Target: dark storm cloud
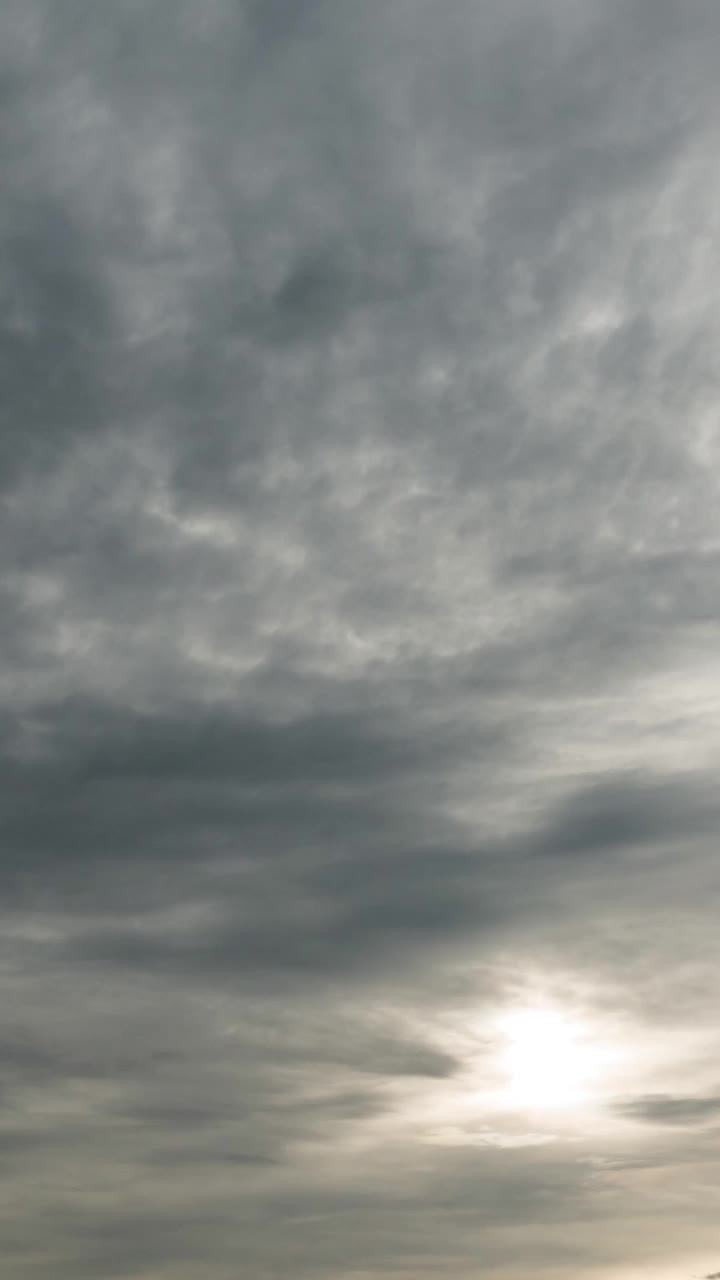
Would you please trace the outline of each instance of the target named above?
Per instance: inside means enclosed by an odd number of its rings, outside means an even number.
[[[0,368],[4,401],[1,425],[3,486],[11,483],[21,462],[36,465],[56,461],[76,431],[103,427],[103,368],[110,331],[109,298],[83,232],[61,206],[42,208],[31,201],[17,212],[17,229],[4,239],[9,268],[2,287],[5,320],[0,349]]]
[[[104,927],[100,933],[82,932],[71,947],[71,954],[92,962],[198,978],[222,977],[241,984],[249,975],[282,974],[290,981],[315,975],[327,978],[344,973],[381,971],[394,954],[431,948],[434,942],[451,942],[467,935],[474,938],[497,929],[499,912],[496,903],[487,903],[468,866],[464,875],[451,858],[443,857],[428,874],[423,857],[410,852],[397,870],[387,864],[365,867],[365,876],[380,875],[382,887],[366,892],[350,890],[341,883],[326,893],[308,893],[302,877],[288,873],[287,884],[276,892],[281,901],[265,911],[249,911],[244,903],[234,911],[224,909],[220,898],[213,928],[177,939],[160,937],[150,929]]]
[[[691,841],[714,831],[719,818],[712,780],[659,777],[655,778],[627,775],[605,778],[572,794],[537,837],[535,847],[539,853],[578,856],[600,856],[644,846],[656,849],[679,840]]]
[[[98,933],[85,924],[71,944],[72,955],[114,967],[244,982],[252,975],[281,974],[291,980],[344,972],[375,972],[392,957],[431,952],[431,946],[471,941],[487,955],[507,935],[559,923],[569,903],[584,909],[586,865],[598,864],[603,878],[592,883],[596,910],[640,913],[663,884],[668,892],[675,870],[662,852],[683,840],[690,853],[713,830],[717,820],[712,784],[643,778],[605,780],[574,795],[527,835],[477,848],[448,822],[447,835],[467,842],[435,847],[422,838],[421,777],[414,773],[407,801],[416,809],[411,822],[396,797],[384,804],[365,792],[358,768],[349,800],[336,802],[317,784],[303,806],[278,769],[265,776],[272,809],[281,808],[283,819],[269,818],[266,806],[238,796],[234,805],[216,789],[203,793],[204,769],[197,778],[183,773],[185,788],[201,787],[196,807],[179,802],[180,785],[171,785],[157,822],[159,845],[152,846],[153,823],[145,810],[145,841],[133,921],[118,927],[107,919]],[[197,898],[215,906],[210,916],[180,933],[158,930],[151,912],[169,899],[162,876],[147,880],[154,860],[176,859],[184,852],[186,872],[176,878],[177,903]],[[652,851],[657,887],[648,884],[640,866],[634,871],[626,860],[638,850]],[[112,878],[89,902],[112,913],[116,890]],[[673,886],[678,905],[689,897],[686,887]],[[114,845],[128,876],[130,855]],[[254,873],[236,878],[248,859]],[[94,855],[86,845],[82,859]]]
[[[72,700],[39,707],[5,721],[5,792],[2,821],[6,853],[5,872],[72,866],[88,858],[101,861],[121,858],[126,866],[164,857],[253,856],[276,844],[278,854],[294,851],[300,861],[308,857],[308,843],[318,839],[343,844],[372,839],[402,840],[403,827],[418,828],[424,797],[435,793],[453,760],[468,750],[461,731],[402,722],[384,713],[321,713],[302,715],[286,723],[265,722],[224,706],[180,709],[172,714],[135,713],[93,700]],[[489,731],[486,741],[470,741],[474,760],[492,752],[501,739]]]
[[[7,903],[66,903],[86,917],[99,910],[104,918],[99,932],[86,920],[71,947],[77,955],[115,967],[242,980],[253,974],[320,975],[376,968],[391,956],[469,937],[487,949],[506,928],[520,929],[533,919],[551,921],[569,893],[582,893],[584,859],[610,859],[605,898],[625,874],[623,858],[635,849],[703,838],[717,821],[711,784],[639,776],[604,779],[571,795],[526,833],[476,844],[470,833],[441,812],[448,771],[471,759],[475,767],[508,744],[494,735],[467,743],[460,731],[396,722],[386,714],[306,716],[286,724],[264,724],[223,707],[166,716],[130,713],[98,703],[75,701],[35,710],[33,718],[7,728],[4,832]],[[209,915],[170,933],[152,913],[194,903],[205,903]],[[557,857],[562,858],[562,900],[557,897]]]

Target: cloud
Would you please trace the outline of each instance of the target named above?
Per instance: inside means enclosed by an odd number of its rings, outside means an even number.
[[[615,778],[606,778],[573,794],[562,807],[556,820],[549,823],[538,839],[539,850],[545,853],[590,856],[608,854],[643,846],[657,848],[680,839],[691,840],[714,830],[715,820],[712,788],[696,775],[690,780],[680,777],[647,777],[627,775]]]
[[[153,0],[104,6],[8,0],[0,14],[2,130],[0,504],[0,961],[5,1027],[0,1042],[2,1249],[8,1276],[230,1277],[238,1274],[378,1280],[424,1274],[579,1277],[661,1265],[702,1272],[712,1263],[716,1028],[717,482],[716,189],[718,12],[705,4],[435,0]],[[602,1112],[533,1117],[503,1109],[497,1018],[512,1005],[558,1003],[593,1036],[623,1042],[623,1078],[605,1078]]]
[[[650,1124],[688,1126],[701,1125],[712,1121],[720,1110],[720,1096],[690,1097],[658,1095],[649,1095],[629,1101],[621,1106],[622,1113],[630,1117]]]

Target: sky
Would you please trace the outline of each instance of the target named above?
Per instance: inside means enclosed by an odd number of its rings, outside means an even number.
[[[720,5],[700,0],[0,0],[0,317],[0,1239],[5,1280],[645,1280],[689,1280],[720,1268],[720,863],[720,430],[718,426]]]

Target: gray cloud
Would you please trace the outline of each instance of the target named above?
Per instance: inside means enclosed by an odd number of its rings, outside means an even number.
[[[7,0],[0,11],[2,113],[0,509],[0,964],[5,1022],[0,1038],[0,1236],[8,1277],[237,1275],[365,1278],[487,1272],[502,1278],[709,1270],[713,1260],[716,1099],[707,1075],[717,1053],[716,855],[717,513],[715,186],[718,11],[700,0],[611,3],[334,0],[119,0],[111,6]],[[624,1052],[622,1071],[602,1078],[603,1124],[579,1112],[536,1115],[502,1106],[501,1012],[555,1003]]]
[[[700,1125],[713,1121],[720,1111],[720,1096],[700,1097],[679,1097],[660,1095],[649,1095],[629,1101],[622,1106],[622,1112],[632,1118],[655,1125],[686,1126]]]
[[[645,846],[654,849],[681,839],[691,840],[712,832],[717,822],[712,785],[696,775],[689,781],[683,778],[652,778],[628,774],[618,778],[604,778],[598,783],[573,794],[538,837],[539,850],[548,854],[599,855]]]

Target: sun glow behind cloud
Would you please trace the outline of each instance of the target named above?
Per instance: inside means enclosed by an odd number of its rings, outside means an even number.
[[[603,1071],[615,1055],[608,1047],[596,1045],[588,1028],[554,1009],[529,1008],[515,1010],[501,1018],[499,1027],[503,1042],[500,1058],[502,1071],[506,1080],[506,1102],[512,1106],[535,1109],[568,1109],[591,1103],[602,1082]]]
[[[661,1069],[668,1050],[647,1041],[647,1029],[632,1020],[610,1016],[593,1001],[549,1002],[541,998],[472,1011],[465,1007],[438,1028],[437,1044],[464,1067],[443,1079],[419,1081],[408,1097],[378,1124],[381,1132],[409,1131],[429,1145],[456,1149],[478,1147],[510,1148],[545,1147],[581,1138],[596,1143],[595,1154],[613,1150],[616,1144],[638,1139],[637,1124],[621,1108],[626,1097],[664,1088]]]

